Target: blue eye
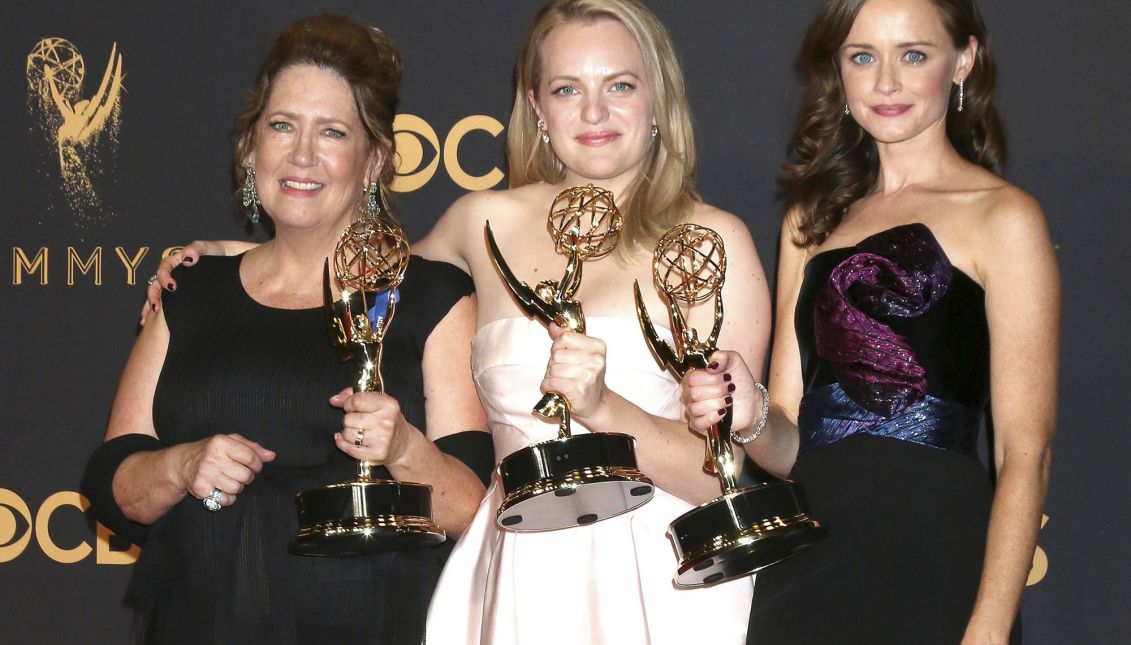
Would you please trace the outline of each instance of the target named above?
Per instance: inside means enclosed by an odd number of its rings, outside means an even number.
[[[850,57],[851,61],[856,64],[866,64],[874,62],[876,60],[872,54],[865,52],[860,52]]]
[[[553,93],[558,95],[565,96],[571,96],[579,92],[575,87],[569,85],[565,85],[553,91]]]
[[[615,92],[626,92],[636,88],[630,83],[625,81],[621,81],[613,84],[611,89]]]
[[[279,121],[269,123],[269,127],[274,130],[280,132],[289,132],[293,129],[290,123]]]
[[[904,59],[913,64],[918,64],[926,61],[927,57],[923,52],[913,50],[906,53],[905,52]]]
[[[340,139],[346,136],[344,132],[334,129],[330,128],[323,131],[326,135],[332,138]]]

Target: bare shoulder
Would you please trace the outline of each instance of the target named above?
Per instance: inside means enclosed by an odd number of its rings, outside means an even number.
[[[1014,248],[1048,243],[1049,235],[1044,213],[1036,199],[1017,187],[1002,181],[999,185],[978,192],[973,201],[972,215],[977,218],[976,237],[980,256],[1009,255]]]
[[[1031,196],[1019,188],[1003,182],[1000,187],[987,191],[979,198],[976,259],[977,269],[983,276],[988,286],[995,274],[1011,274],[1019,269],[1037,272],[1055,271],[1055,260],[1053,247],[1044,212],[1038,202]]]
[[[739,251],[757,256],[752,237],[748,227],[742,219],[729,212],[705,203],[697,203],[691,218],[692,223],[713,229],[721,235],[728,250]]]
[[[472,249],[469,245],[469,241],[481,239],[484,224],[490,220],[496,228],[522,211],[520,190],[486,190],[467,193],[455,201],[445,212],[426,236],[414,245],[414,251],[426,258],[446,261],[467,270]]]

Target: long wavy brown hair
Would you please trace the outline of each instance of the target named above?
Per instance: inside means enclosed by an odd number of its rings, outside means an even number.
[[[874,140],[851,117],[844,114],[845,96],[839,68],[839,53],[865,0],[829,0],[811,22],[796,62],[805,82],[805,98],[788,149],[788,158],[779,181],[787,208],[798,213],[795,243],[803,247],[821,244],[842,221],[849,206],[875,189],[879,173],[879,160]],[[950,143],[962,157],[1000,175],[1005,164],[1006,146],[1003,125],[995,103],[996,68],[984,22],[975,0],[932,0],[956,49],[965,47],[972,35],[979,43],[974,64],[965,81],[964,111],[948,110],[945,129]],[[957,84],[952,89],[951,106],[957,105]]]
[[[393,125],[399,98],[399,87],[403,71],[402,59],[398,49],[389,36],[377,28],[364,25],[344,16],[325,14],[301,19],[285,28],[274,40],[261,64],[255,85],[249,93],[244,110],[238,120],[234,170],[237,186],[244,180],[243,162],[255,148],[256,127],[269,98],[275,79],[281,71],[293,65],[310,64],[335,72],[347,82],[355,100],[361,122],[369,138],[371,152],[379,153],[384,162],[379,179],[380,193],[385,215],[391,219],[389,186],[395,175],[395,139]]]
[[[634,38],[643,56],[653,110],[659,133],[645,152],[641,175],[617,201],[624,218],[621,240],[613,255],[619,259],[627,259],[640,245],[651,246],[667,229],[688,219],[700,197],[694,187],[697,163],[693,131],[682,71],[667,31],[654,14],[638,0],[552,0],[541,8],[524,38],[515,67],[515,97],[507,134],[509,185],[513,188],[536,182],[557,183],[564,177],[565,169],[549,145],[543,144],[536,126],[537,116],[526,97],[529,89],[537,93],[541,78],[541,46],[554,27],[570,22],[616,21],[623,25]]]

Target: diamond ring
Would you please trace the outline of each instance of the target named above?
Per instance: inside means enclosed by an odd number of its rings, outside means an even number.
[[[208,511],[213,512],[218,512],[221,508],[220,498],[222,493],[218,488],[213,488],[207,497],[203,498],[202,502]]]

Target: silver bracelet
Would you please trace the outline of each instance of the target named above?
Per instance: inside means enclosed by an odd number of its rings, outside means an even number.
[[[768,419],[769,405],[769,399],[768,392],[765,386],[755,380],[754,386],[760,393],[762,397],[762,402],[759,419],[755,426],[754,432],[747,437],[743,437],[736,432],[732,432],[731,438],[734,443],[741,445],[749,444],[757,439],[766,427]]]

